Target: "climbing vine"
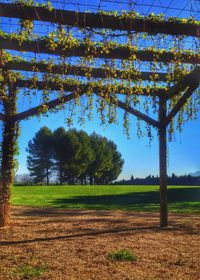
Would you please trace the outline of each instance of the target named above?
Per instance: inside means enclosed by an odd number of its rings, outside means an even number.
[[[143,32],[117,32],[107,29],[93,29],[72,27],[61,25],[56,25],[44,36],[39,36],[32,20],[20,19],[18,32],[8,33],[0,29],[0,38],[14,40],[21,46],[25,43],[42,42],[50,53],[59,52],[59,57],[49,57],[43,61],[36,59],[31,59],[32,68],[29,74],[29,83],[24,94],[30,103],[35,96],[38,83],[42,81],[41,108],[41,113],[45,115],[48,111],[47,103],[51,100],[52,85],[56,92],[57,97],[63,98],[67,92],[72,92],[74,97],[74,103],[70,103],[70,112],[66,122],[72,126],[75,107],[80,107],[79,123],[84,124],[86,116],[90,121],[95,107],[103,124],[117,123],[117,99],[121,100],[125,105],[143,111],[148,115],[153,114],[157,119],[158,105],[158,94],[164,94],[174,83],[183,81],[185,76],[192,70],[190,64],[183,63],[186,57],[188,61],[200,61],[199,40],[195,41],[194,48],[190,50],[187,45],[187,36],[171,36],[164,34],[151,34]],[[117,17],[121,20],[133,20],[142,19],[146,22],[164,23],[171,22],[183,25],[200,26],[200,22],[191,17],[187,19],[171,17],[165,18],[163,14],[157,15],[152,13],[144,17],[134,11],[109,12],[99,11],[99,14]],[[28,62],[20,56],[15,57],[4,50],[1,55],[0,81],[1,85],[0,94],[6,99],[6,84],[17,84],[18,80],[28,78],[20,72],[9,71],[6,67],[9,62]],[[184,107],[180,110],[177,118],[171,122],[168,130],[170,140],[177,129],[181,132],[184,122],[195,118],[199,109],[199,89],[194,96],[188,99]],[[41,6],[52,12],[53,6],[49,1],[44,4],[37,3],[32,0],[17,0],[16,2],[20,7],[29,6]],[[137,119],[137,133],[139,137],[146,135],[152,140],[152,133],[150,125],[146,125],[146,133],[141,128],[140,121]],[[129,114],[125,111],[123,119],[124,132],[129,136],[130,125]],[[171,110],[183,93],[170,97],[167,106],[167,112]],[[148,54],[147,62],[141,62],[141,52]],[[80,51],[80,55],[75,64],[74,50]],[[116,56],[112,53],[123,54],[125,51],[128,55],[119,60],[120,55]],[[95,74],[96,67],[103,74],[103,78]],[[163,57],[169,55],[171,59],[163,63]],[[164,72],[164,80],[160,80],[160,75]],[[150,73],[148,77],[144,77],[144,72]],[[94,98],[94,93],[103,98]],[[63,103],[57,109],[63,109]],[[40,68],[46,69],[42,74]],[[146,45],[141,47],[143,40]],[[110,96],[114,102],[110,103]],[[64,54],[69,53],[69,58]],[[85,98],[80,97],[84,93]],[[165,48],[168,43],[169,47]]]

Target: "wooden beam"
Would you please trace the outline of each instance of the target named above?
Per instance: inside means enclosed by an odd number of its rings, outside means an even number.
[[[55,108],[60,105],[65,103],[75,98],[74,94],[69,94],[59,98],[58,98],[54,100],[47,102],[43,104],[30,109],[23,112],[17,114],[9,119],[9,121],[14,122],[18,122],[22,120],[26,119],[29,117],[37,115],[41,113],[44,106],[48,108],[48,110],[54,109]],[[81,94],[80,95],[81,97]]]
[[[9,122],[9,118],[16,114],[17,106],[17,97],[16,90],[15,86],[8,85],[7,90],[7,95],[8,99],[4,102],[4,112],[8,118],[5,122],[3,127],[1,141],[1,168],[0,173],[1,171],[0,195],[0,227],[3,227],[9,224],[10,218],[10,207],[11,189],[13,184],[14,178],[14,174],[15,162],[14,158],[17,146],[18,130],[18,124]]]
[[[13,122],[20,121],[29,117],[39,114],[42,110],[43,106],[48,107],[48,109],[52,109],[61,104],[63,104],[75,98],[75,96],[72,92],[71,94],[66,95],[63,97],[47,102],[46,103],[30,109],[23,112],[17,114],[10,119],[8,120]],[[111,96],[109,96],[109,102],[124,110],[125,110],[140,119],[144,121],[157,128],[159,127],[159,123],[157,121],[150,117],[129,106],[122,102]],[[108,101],[108,97],[107,99],[104,94],[96,93],[94,93],[98,96],[105,99],[107,101]],[[81,97],[84,93],[84,91],[83,90],[80,94]]]
[[[184,105],[187,101],[187,99],[191,97],[195,90],[198,88],[199,84],[193,85],[191,85],[186,91],[183,95],[178,101],[166,118],[166,122],[165,124],[166,126],[170,123],[172,119]]]
[[[48,66],[47,63],[41,62],[36,62],[20,61],[14,62],[16,61],[12,61],[7,63],[3,65],[3,67],[8,70],[36,72],[58,74],[81,76],[85,77],[86,72],[87,73],[91,73],[92,78],[106,78],[111,77],[125,80],[126,79],[131,78],[129,79],[134,80],[137,78],[135,77],[140,78],[143,80],[151,80],[151,75],[156,75],[157,82],[158,81],[166,81],[167,79],[166,77],[167,73],[155,72],[157,73],[147,72],[142,72],[138,74],[133,71],[129,73],[124,70],[120,70],[116,69],[114,72],[103,68],[92,68],[69,65],[65,64],[66,65],[58,65],[54,64],[51,68],[51,71],[48,70]]]
[[[160,125],[159,130],[159,163],[160,183],[160,227],[166,227],[168,224],[168,219],[167,198],[167,149],[166,128],[166,124],[165,126],[166,118],[166,98],[164,97],[160,97],[159,100],[159,121]]]
[[[0,38],[0,49],[4,49],[22,51],[49,54],[68,57],[85,57],[88,55],[87,46],[84,44],[79,45],[81,46],[65,49],[67,50],[62,50],[61,47],[57,47],[55,50],[51,50],[48,45],[47,41],[44,39],[33,40],[31,41],[27,39],[20,43],[17,39],[6,38],[1,35]],[[176,61],[177,54],[175,54],[172,52],[161,52],[153,51],[146,49],[148,50],[138,50],[134,52],[134,56],[139,60],[144,61],[152,61],[156,56],[156,61],[163,62],[172,62]],[[122,45],[111,49],[109,53],[105,53],[102,47],[95,47],[95,53],[89,53],[97,58],[120,59],[130,59],[133,54],[127,47]],[[179,55],[181,63],[200,64],[200,58],[199,54],[192,55],[188,53],[180,53]]]
[[[14,4],[0,3],[0,16],[5,17],[26,19],[33,20],[45,21],[53,23],[62,24],[74,27],[75,26],[82,28],[106,28],[114,30],[133,31],[146,32],[155,34],[160,33],[168,34],[173,35],[180,35],[193,36],[200,37],[200,26],[188,23],[183,23],[169,22],[165,20],[161,22],[149,19],[144,17],[133,19],[124,18],[120,18],[120,16],[108,15],[97,14],[86,12],[78,12],[63,10],[55,9],[49,10],[45,7],[27,6],[20,4]]]
[[[169,89],[166,95],[167,98],[170,98],[178,94],[189,86],[195,84],[195,85],[199,83],[200,83],[200,66],[196,66],[191,72],[183,77],[173,86]]]
[[[1,121],[5,122],[7,118],[5,114],[1,113],[0,114],[0,121]]]
[[[52,81],[44,82],[46,81],[38,81],[33,84],[33,81],[29,80],[24,80],[18,79],[16,82],[16,86],[20,88],[30,88],[34,89],[43,90],[47,88],[53,91],[53,90],[58,91],[60,90],[60,86],[54,82]],[[134,93],[134,94],[138,95],[151,96],[159,96],[162,94],[166,94],[164,93],[168,91],[164,88],[143,88],[143,92],[138,92],[138,89],[133,87],[132,89]],[[68,92],[72,92],[74,90],[79,90],[77,91],[82,92],[86,93],[90,87],[90,83],[81,83],[78,85],[75,83],[73,84],[72,80],[70,85],[67,81],[65,85],[64,83],[63,86],[64,91]],[[125,86],[121,85],[120,85],[116,88],[114,88],[115,92],[112,93],[115,94],[123,94],[127,95],[131,93],[129,93],[129,88]],[[103,91],[104,92],[109,91],[107,90],[111,91],[111,88],[108,86],[101,86],[95,85],[97,86],[93,86],[93,92],[96,93]]]
[[[102,94],[100,94],[96,93],[96,95],[104,99],[108,102],[113,104],[122,109],[126,111],[140,119],[146,122],[154,127],[158,128],[159,126],[159,122],[158,122],[152,118],[131,107],[124,103],[119,100],[115,100],[117,99],[112,97],[113,96],[106,97]]]

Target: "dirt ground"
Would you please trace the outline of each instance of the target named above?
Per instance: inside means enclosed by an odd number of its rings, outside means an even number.
[[[64,280],[158,280],[163,279],[168,280],[200,280],[200,215],[189,215],[177,214],[169,215],[170,226],[164,230],[159,229],[159,214],[118,211],[89,211],[28,208],[14,207],[12,211],[14,221],[11,226],[0,230],[0,280],[30,279],[19,273],[20,267],[27,265],[36,266],[44,264],[48,271],[33,279]],[[109,260],[107,256],[111,252],[120,249],[128,249],[138,256],[138,260],[131,262],[114,262]]]

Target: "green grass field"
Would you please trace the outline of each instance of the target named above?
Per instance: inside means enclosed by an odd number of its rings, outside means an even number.
[[[50,207],[63,208],[88,209],[111,210],[125,210],[148,211],[157,211],[159,208],[159,186],[48,186],[14,186],[12,192],[12,205],[19,205],[37,207]],[[189,213],[200,213],[200,187],[176,186],[171,186],[168,190],[169,209],[174,212]]]

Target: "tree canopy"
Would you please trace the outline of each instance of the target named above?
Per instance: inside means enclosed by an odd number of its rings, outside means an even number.
[[[27,149],[26,149],[29,154],[27,158],[27,166],[31,176],[34,177],[36,183],[43,182],[49,185],[49,181],[52,170],[53,163],[52,158],[52,133],[50,129],[46,127],[43,127],[36,133],[34,138],[33,139],[29,141]]]
[[[95,133],[89,135],[82,130],[78,131],[75,129],[71,129],[67,131],[62,127],[58,128],[53,132],[46,127],[42,127],[36,134],[33,139],[29,141],[27,151],[29,154],[27,158],[27,166],[30,172],[30,176],[34,178],[35,183],[42,183],[49,184],[50,180],[55,181],[55,179],[62,185],[63,183],[74,184],[78,183],[85,184],[108,184],[115,180],[119,175],[121,173],[124,162],[120,153],[117,149],[116,144],[112,141]]]

